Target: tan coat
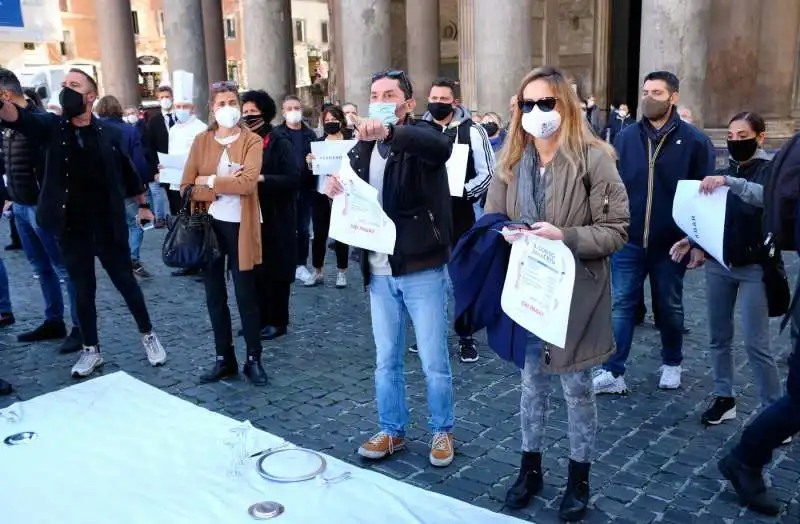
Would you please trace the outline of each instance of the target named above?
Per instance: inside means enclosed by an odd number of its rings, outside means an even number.
[[[543,344],[542,365],[546,371],[559,373],[580,371],[601,364],[614,353],[609,257],[625,245],[629,220],[629,208],[626,190],[619,176],[615,162],[605,151],[593,147],[588,150],[588,180],[578,174],[559,151],[547,169],[552,169],[552,180],[546,196],[546,221],[562,229],[565,244],[576,257],[576,272],[565,348],[558,348],[550,344]],[[485,213],[502,213],[514,220],[521,218],[517,194],[517,174],[507,185],[498,175],[494,177],[489,188]]]
[[[261,170],[263,150],[261,137],[243,128],[242,135],[229,147],[228,152],[231,162],[240,164],[244,167],[241,175],[234,177],[216,177],[213,190],[203,186],[195,186],[192,192],[192,201],[197,202],[214,202],[219,194],[240,195],[242,212],[238,241],[239,269],[243,271],[251,270],[262,262],[260,216],[260,209],[257,190],[258,179]],[[181,188],[181,193],[200,176],[210,176],[216,173],[224,147],[215,140],[213,131],[208,131],[197,136],[193,143],[184,170]]]

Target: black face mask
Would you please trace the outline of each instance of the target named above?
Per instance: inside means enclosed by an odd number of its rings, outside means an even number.
[[[759,145],[755,137],[750,139],[738,140],[727,140],[727,147],[732,159],[740,163],[751,159],[755,154],[758,149]]]
[[[482,124],[488,136],[491,137],[497,134],[499,130],[499,127],[497,123],[493,122],[488,122]]]
[[[453,113],[454,109],[452,104],[447,103],[433,102],[428,104],[428,112],[430,113],[434,120],[440,121],[445,119]]]
[[[84,101],[84,96],[80,93],[68,87],[64,87],[59,96],[59,101],[62,107],[62,113],[63,117],[70,119],[78,116],[84,113],[86,105]]]
[[[254,131],[260,128],[264,123],[263,117],[260,115],[247,115],[242,117],[242,120],[249,130]]]
[[[342,127],[340,122],[324,122],[323,127],[324,133],[327,135],[332,135],[337,134],[341,131]]]

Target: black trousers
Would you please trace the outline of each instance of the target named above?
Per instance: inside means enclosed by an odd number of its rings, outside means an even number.
[[[256,268],[257,276],[257,288],[258,304],[260,315],[260,326],[263,328],[269,326],[284,328],[289,325],[289,303],[291,291],[291,282],[272,278],[265,266],[263,265]]]
[[[321,269],[324,265],[327,248],[328,236],[331,218],[331,200],[325,195],[314,191],[312,198],[312,217],[314,237],[312,244],[312,264],[314,268]],[[341,270],[347,269],[349,257],[349,247],[345,244],[335,241],[335,251],[337,262],[337,268]]]
[[[213,219],[211,223],[223,255],[204,270],[203,275],[205,285],[207,306],[214,334],[216,352],[218,356],[233,357],[233,339],[231,315],[228,305],[228,297],[226,281],[226,262],[232,276],[237,306],[241,318],[248,356],[259,356],[261,351],[259,310],[256,295],[256,281],[255,270],[239,271],[238,242],[240,223],[226,222]]]
[[[182,199],[179,191],[169,189],[169,184],[161,184],[165,188],[171,216],[177,216],[182,206]]]
[[[59,240],[64,265],[75,289],[77,318],[85,346],[94,346],[98,344],[97,314],[95,301],[96,291],[95,256],[99,259],[108,276],[125,301],[136,322],[140,333],[145,334],[153,330],[143,294],[134,276],[126,234],[125,238],[116,238],[110,227],[104,227],[100,221],[95,221],[93,225],[96,231],[89,228],[79,230],[68,229]]]

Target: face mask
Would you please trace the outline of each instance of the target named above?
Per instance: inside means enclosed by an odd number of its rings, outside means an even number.
[[[299,124],[302,120],[302,111],[288,111],[285,115],[286,122],[290,124]]]
[[[482,124],[488,136],[491,137],[498,133],[499,129],[499,127],[497,123],[493,122],[488,122],[483,124]]]
[[[86,109],[86,105],[84,101],[84,96],[80,93],[68,87],[64,87],[59,96],[59,101],[62,108],[62,115],[66,118],[70,119],[78,116],[84,113]]]
[[[187,109],[175,109],[174,113],[177,120],[181,123],[185,123],[191,118],[192,114],[191,110]]]
[[[159,101],[160,107],[164,110],[170,110],[172,107],[173,103],[171,99],[167,98],[164,98]]]
[[[385,125],[394,125],[400,120],[396,115],[397,103],[384,103],[376,102],[374,103],[370,103],[369,108],[369,118],[375,120],[381,121]]]
[[[428,111],[435,121],[441,121],[445,119],[451,115],[454,111],[452,104],[446,103],[434,102],[436,103],[428,103]]]
[[[323,129],[326,135],[331,135],[336,134],[340,132],[342,127],[340,122],[327,122],[323,124]]]
[[[624,119],[625,118],[628,116],[628,113],[629,112],[620,110],[619,112],[618,110],[618,115],[622,118]]]
[[[265,123],[262,115],[247,115],[241,118],[250,131],[255,131],[261,128]]]
[[[220,126],[229,129],[233,128],[239,122],[241,114],[239,108],[232,106],[225,106],[216,110],[214,114],[215,119]]]
[[[652,121],[662,119],[668,112],[672,104],[669,99],[662,101],[654,99],[650,96],[642,98],[642,113],[645,118]]]
[[[356,115],[352,114],[347,114],[346,117],[348,127],[353,127],[357,124],[357,119]]]
[[[560,127],[561,121],[561,117],[559,112],[555,110],[544,112],[541,111],[537,105],[533,110],[527,113],[523,114],[521,121],[523,129],[528,133],[537,138],[547,138],[553,135]]]
[[[738,162],[744,162],[752,158],[758,149],[759,145],[755,137],[750,139],[738,140],[727,140],[727,148],[732,159]]]
[[[594,100],[590,100],[588,101],[587,102],[587,106],[588,108],[592,108],[595,104]]]
[[[128,115],[126,116],[125,117],[125,121],[130,124],[133,125],[135,125],[138,121],[138,117],[135,115]]]

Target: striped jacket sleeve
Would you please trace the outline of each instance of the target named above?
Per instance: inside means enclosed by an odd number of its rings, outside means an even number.
[[[473,123],[470,129],[471,152],[473,159],[476,175],[475,177],[465,183],[465,187],[466,197],[471,200],[476,200],[483,196],[488,189],[494,175],[496,162],[494,152],[492,148],[487,134],[482,126]]]

